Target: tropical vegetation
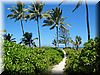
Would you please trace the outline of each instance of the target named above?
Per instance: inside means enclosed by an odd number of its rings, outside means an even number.
[[[34,47],[32,46],[37,47],[34,41],[38,39],[39,38],[33,38],[32,40],[32,33],[26,32],[24,33],[26,34],[24,34],[22,39],[21,40],[20,44],[22,44],[26,45],[30,47]]]
[[[79,75],[81,74],[86,75],[95,74],[100,71],[100,46],[100,39],[99,37],[93,38],[95,39],[90,38],[90,29],[88,7],[87,1],[85,0],[86,12],[86,22],[88,34],[88,41],[84,43],[83,47],[81,49],[80,45],[82,44],[83,37],[82,39],[81,36],[76,35],[76,36],[73,40],[72,37],[70,35],[70,31],[67,27],[71,25],[70,24],[66,24],[65,20],[66,18],[67,17],[63,15],[63,11],[61,7],[60,7],[64,1],[63,1],[54,8],[51,9],[46,11],[43,10],[45,5],[45,3],[38,1],[33,2],[28,5],[30,6],[28,6],[22,2],[17,2],[17,4],[13,7],[8,9],[11,13],[12,14],[8,14],[7,18],[14,19],[15,19],[15,23],[17,21],[20,21],[20,23],[22,31],[23,34],[21,39],[20,42],[16,41],[16,37],[14,38],[13,39],[13,34],[7,33],[9,32],[4,33],[3,38],[4,36],[3,45],[4,49],[3,47],[4,55],[3,53],[4,69],[2,75],[44,75],[49,73],[53,66],[61,62],[64,57],[63,51],[59,48],[60,44],[63,44],[64,46],[63,50],[65,51],[67,56],[66,60],[66,64],[64,70],[65,74],[72,75],[77,74],[75,75]],[[56,29],[56,38],[52,39],[52,45],[53,43],[54,47],[42,47],[41,42],[41,31],[40,26],[43,27],[50,27],[50,30],[55,29]],[[23,21],[29,22],[30,21],[36,22],[38,38],[36,35],[33,39],[33,36],[32,32],[25,31],[24,28]],[[75,12],[77,8],[79,8],[82,3],[82,0],[79,0],[72,12]],[[43,21],[43,24],[40,25],[40,21]],[[38,44],[37,42],[38,39]]]
[[[67,49],[65,49],[66,52],[68,56],[66,60],[65,72],[69,74],[70,75],[78,74],[79,75],[80,74],[85,75],[89,74],[87,75],[93,74],[91,75],[95,75],[98,70],[97,66],[98,64],[96,60],[96,58],[98,55],[96,52],[97,48],[96,45],[100,42],[99,38],[94,38],[96,39],[91,39],[87,42],[85,43],[83,48],[79,50]]]
[[[4,60],[3,58],[4,62],[4,70],[3,75],[25,75],[23,74],[30,75],[35,75],[46,74],[44,73],[49,72],[49,69],[54,65],[58,63],[62,60],[63,56],[63,52],[59,49],[50,47],[48,47],[34,48],[25,46],[18,44],[17,44],[13,42],[9,42],[8,40],[4,40]]]

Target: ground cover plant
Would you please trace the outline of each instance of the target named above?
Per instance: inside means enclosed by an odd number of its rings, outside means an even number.
[[[63,56],[63,52],[56,48],[48,47],[35,48],[27,47],[19,44],[13,43],[15,42],[10,42],[6,40],[4,40],[4,71],[3,73],[7,75],[22,75],[24,74],[29,75],[33,74],[32,75],[44,74],[42,73],[48,72],[49,69],[54,65],[58,63],[62,60]]]

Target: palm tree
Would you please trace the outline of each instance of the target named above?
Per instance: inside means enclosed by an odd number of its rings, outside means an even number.
[[[88,36],[88,40],[90,40],[90,30],[89,19],[88,6],[87,0],[85,0],[86,13],[86,20],[87,26]],[[80,8],[78,7],[82,4],[82,0],[79,0],[79,1],[76,6],[72,12],[73,12],[78,8]]]
[[[86,20],[87,26],[88,36],[88,40],[90,40],[90,30],[89,19],[88,6],[87,0],[85,0],[86,13]],[[73,12],[77,9],[82,5],[82,0],[79,0],[77,4],[76,3],[76,7],[73,9],[72,13]],[[63,2],[64,4],[64,0],[58,5],[60,6]]]
[[[59,27],[62,16],[62,11],[59,7],[55,7],[57,8],[53,9],[47,13],[50,15],[45,19],[47,20],[44,20],[44,25],[42,26],[50,26],[50,30],[56,28],[57,41],[57,45],[59,48],[58,41],[58,27]]]
[[[76,36],[75,38],[75,42],[76,50],[78,50],[79,46],[82,42],[82,40],[80,36]]]
[[[79,46],[82,42],[82,38],[80,36],[76,36],[75,39],[75,41],[71,39],[70,42],[71,43],[73,44],[73,49],[75,46],[77,51],[79,47]]]
[[[39,19],[43,18],[42,17],[42,11],[44,6],[45,5],[41,2],[36,1],[36,2],[31,4],[30,8],[28,10],[29,14],[28,18],[31,20],[35,20],[37,23],[38,33],[39,43],[39,47],[41,47],[40,32]]]
[[[34,41],[35,40],[39,39],[37,38],[32,39],[32,33],[26,32],[24,33],[26,34],[24,34],[22,39],[20,43],[20,44],[24,43],[23,44],[30,46],[29,47],[33,46],[36,47],[36,45]]]
[[[4,40],[8,40],[10,42],[16,42],[15,39],[16,38],[12,38],[13,34],[9,34],[9,32],[7,35],[7,33],[3,35],[4,39]]]
[[[11,11],[9,12],[13,12],[7,16],[7,17],[11,19],[15,19],[15,23],[17,21],[20,21],[23,35],[24,35],[23,20],[27,21],[25,20],[27,20],[26,17],[26,13],[25,15],[26,11],[24,3],[20,2],[18,2],[17,5],[11,8],[9,8],[7,9]]]

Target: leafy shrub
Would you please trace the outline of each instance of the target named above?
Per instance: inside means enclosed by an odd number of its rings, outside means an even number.
[[[81,73],[86,74],[91,74],[95,72],[96,68],[96,43],[98,43],[94,40],[92,39],[90,40],[84,44],[84,48],[82,50],[78,50],[78,51],[70,49],[71,50],[66,50],[67,54],[68,52],[68,58],[67,56],[65,68],[66,73],[71,74],[76,74],[74,73],[79,74],[83,74]]]
[[[36,75],[44,73],[48,71],[52,65],[54,65],[58,63],[62,60],[63,56],[63,52],[56,48],[49,47],[35,48],[31,48],[24,46],[22,46],[22,45],[11,42],[5,40],[4,43],[4,70],[3,74],[6,74],[7,72],[7,75],[22,75],[26,74],[27,75],[32,75],[30,74],[35,75],[36,73]]]
[[[80,70],[77,69],[79,69],[78,67],[79,61],[80,60],[78,60],[80,55],[80,51],[72,50],[74,49],[70,49],[66,51],[68,52],[67,53],[68,55],[66,61],[65,70],[68,74],[69,73],[73,71],[75,72]]]
[[[96,54],[97,52],[96,59],[96,73],[100,73],[100,36],[99,38],[97,37],[95,38],[96,46]]]

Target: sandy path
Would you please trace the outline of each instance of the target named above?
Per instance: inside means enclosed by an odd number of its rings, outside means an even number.
[[[64,54],[64,57],[62,61],[58,64],[53,67],[51,71],[51,75],[63,75],[64,70],[63,70],[65,66],[66,54],[64,50],[62,50]]]

